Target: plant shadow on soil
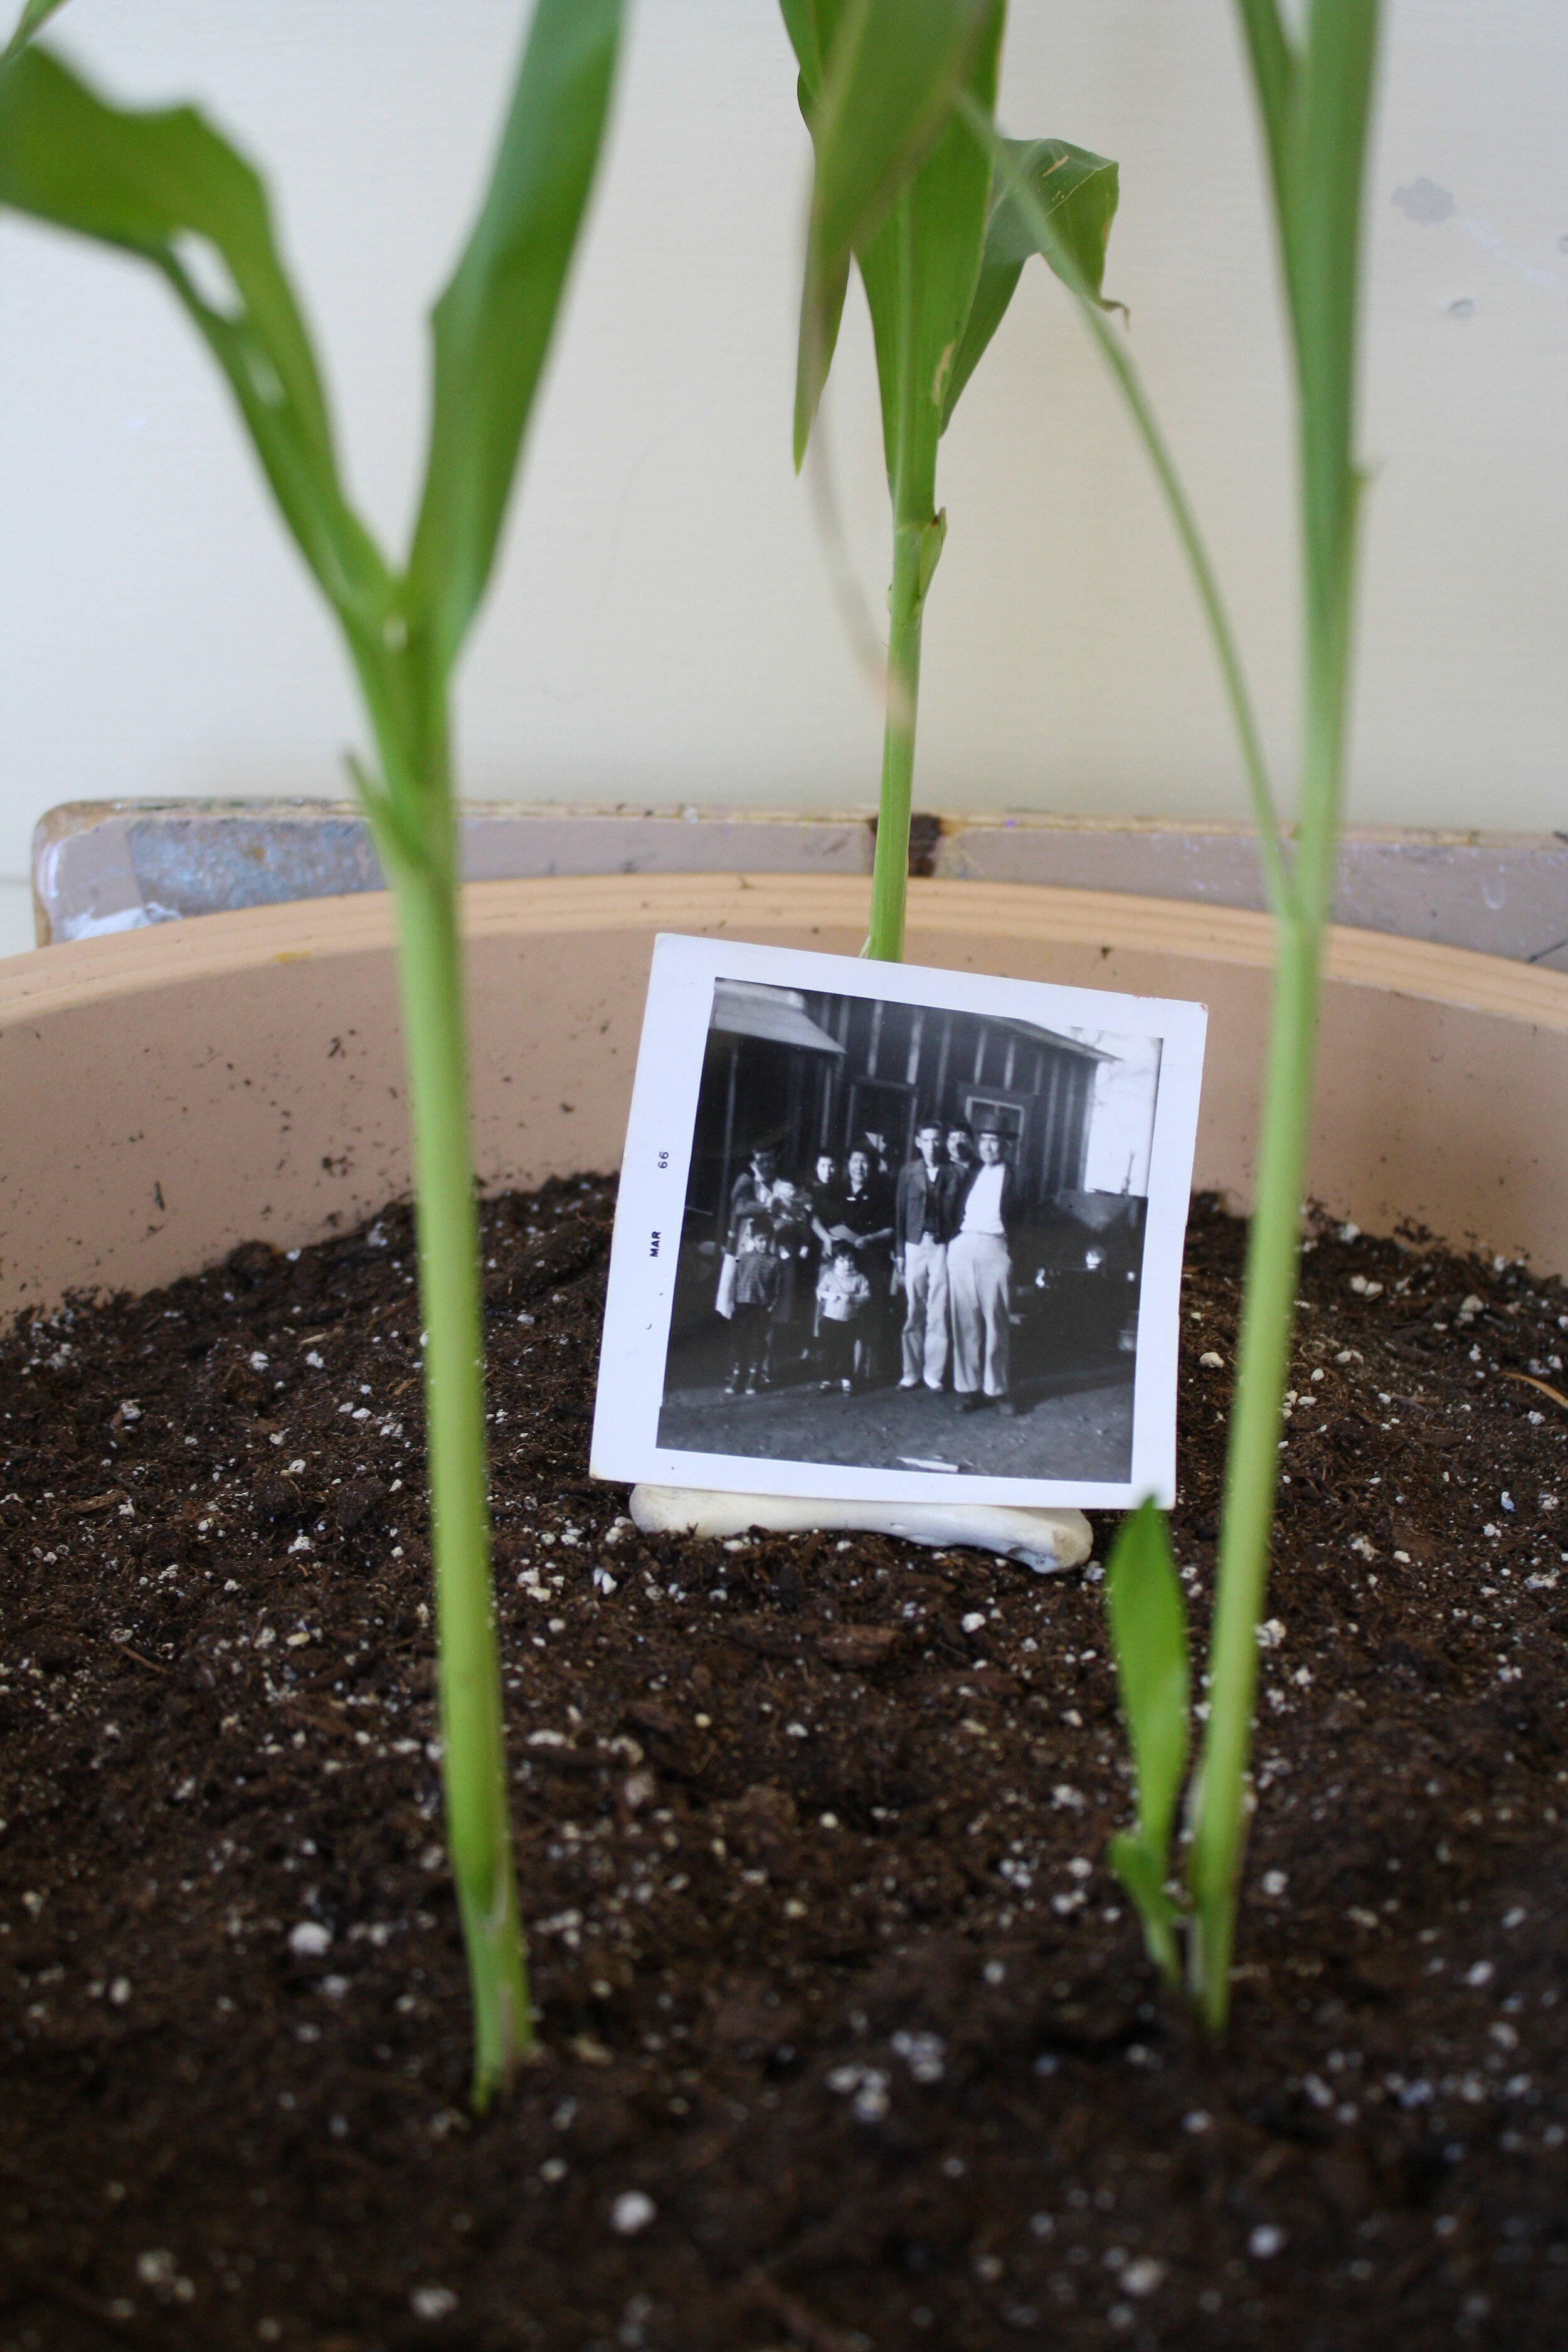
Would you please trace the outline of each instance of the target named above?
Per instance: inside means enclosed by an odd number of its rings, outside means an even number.
[[[1044,1580],[983,1555],[820,1537],[709,1545],[637,1536],[584,1471],[614,1188],[594,1180],[488,1204],[484,1213],[498,1568],[516,1834],[544,2046],[513,2097],[480,2124],[465,2113],[468,2011],[437,1804],[413,1256],[406,1212],[289,1260],[259,1244],[169,1291],[23,1325],[1,1342],[0,2348],[91,2352],[107,2346],[679,2352],[1069,2346],[1322,2347],[1554,2347],[1568,2337],[1563,1812],[1568,1806],[1568,1414],[1509,1371],[1562,1383],[1565,1295],[1516,1269],[1322,1232],[1306,1261],[1260,1704],[1257,1793],[1232,2033],[1211,2052],[1154,1981],[1103,1852],[1129,1799],[1095,1573]],[[1173,1537],[1199,1624],[1207,1616],[1229,1371],[1244,1232],[1197,1203],[1182,1300],[1182,1486]]]

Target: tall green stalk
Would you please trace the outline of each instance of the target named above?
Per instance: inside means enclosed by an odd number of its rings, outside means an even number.
[[[893,534],[882,770],[867,954],[890,961],[902,959],[923,614],[947,524],[935,504],[938,445],[962,393],[1005,311],[1028,255],[1068,253],[1075,284],[1097,303],[1118,187],[1116,164],[1056,140],[1007,147],[1007,179],[969,136],[962,108],[989,129],[1005,22],[1005,0],[781,0],[800,68],[799,99],[815,144],[816,168],[803,291],[795,415],[795,463],[802,463],[832,359],[852,257],[859,268],[873,325]],[[1051,222],[1047,247],[1011,199],[1015,175]]]
[[[1277,228],[1296,362],[1304,619],[1302,773],[1294,907],[1279,920],[1274,997],[1216,1577],[1209,1714],[1198,1768],[1200,1790],[1187,1874],[1194,1915],[1187,1955],[1189,1990],[1211,2032],[1225,2026],[1247,1818],[1246,1793],[1257,1679],[1256,1628],[1262,1612],[1279,1477],[1278,1442],[1294,1324],[1301,1202],[1312,1113],[1323,933],[1331,914],[1342,800],[1359,478],[1352,446],[1362,196],[1376,54],[1379,0],[1312,0],[1302,46],[1293,44],[1274,0],[1238,0],[1268,147]]]
[[[1258,822],[1260,858],[1276,924],[1276,969],[1211,1636],[1208,1714],[1194,1789],[1185,1972],[1193,2001],[1213,2032],[1227,2019],[1258,1668],[1256,1630],[1262,1614],[1279,1480],[1279,1435],[1294,1324],[1301,1199],[1310,1133],[1324,930],[1331,914],[1342,796],[1359,482],[1352,454],[1361,208],[1377,40],[1378,0],[1311,0],[1303,40],[1292,40],[1274,0],[1237,0],[1263,123],[1296,373],[1304,624],[1302,781],[1294,856],[1287,859],[1235,638],[1193,514],[1134,368],[1064,254],[1052,262],[1079,299],[1151,457],[1193,570],[1232,709]],[[1111,1562],[1119,1673],[1136,1750],[1151,1746],[1150,1660],[1170,1650],[1170,1616],[1181,1599],[1165,1541],[1142,1513],[1127,1523]],[[1164,1846],[1142,1832],[1117,1841],[1112,1856],[1142,1915],[1151,1949],[1168,1976],[1175,1971],[1171,1905],[1163,1891]],[[961,96],[958,107],[976,141],[1004,170],[1005,145],[982,112]],[[1049,256],[1050,224],[1020,184],[1012,193]],[[1140,1785],[1141,1817],[1148,1812],[1150,1790]]]
[[[469,1116],[448,711],[449,675],[491,572],[526,425],[548,348],[604,135],[624,0],[538,0],[489,184],[466,248],[433,313],[434,392],[424,490],[408,563],[395,573],[348,503],[338,475],[324,393],[303,317],[274,245],[264,185],[247,162],[190,108],[147,114],[105,105],[61,60],[25,44],[59,0],[33,0],[0,64],[0,204],[106,242],[147,261],[164,278],[225,373],[282,516],[340,624],[379,755],[379,776],[351,761],[395,902],[416,1185],[437,1613],[442,1766],[448,1841],[473,1992],[475,2106],[504,2088],[532,2044],[532,2021],[507,1806],[502,1701],[491,1585],[483,1392],[484,1338]],[[187,266],[190,243],[205,244],[233,299],[209,301]]]
[[[902,960],[924,596],[945,531],[945,521],[931,515],[934,488],[934,452],[927,480],[916,488],[900,476],[894,496],[893,569],[889,600],[887,702],[879,815],[867,954],[874,959]]]
[[[902,960],[923,605],[919,587],[921,532],[896,518],[894,529],[894,562],[889,600],[887,705],[868,946],[870,958],[898,961]]]
[[[498,1645],[492,1606],[483,1382],[484,1341],[478,1218],[473,1187],[461,943],[458,931],[455,814],[443,759],[427,775],[428,862],[406,867],[392,846],[383,852],[394,887],[414,1159],[437,1637],[439,1717],[447,1837],[470,1975],[476,2086],[501,2086],[532,2042],[531,2011],[510,1839]]]

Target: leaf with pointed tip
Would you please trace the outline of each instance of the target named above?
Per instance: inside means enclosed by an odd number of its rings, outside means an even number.
[[[809,129],[821,97],[826,59],[847,0],[780,0],[781,11],[798,63],[797,104]],[[818,285],[810,311],[810,328],[817,381],[817,397],[830,370],[848,285],[849,257],[846,253],[831,267],[825,280]],[[804,386],[808,372],[803,362],[797,364],[795,424],[795,463],[798,471],[809,435],[811,416],[803,410]],[[806,294],[803,284],[800,337],[803,353],[807,331]]]
[[[542,374],[602,142],[623,18],[623,0],[539,0],[484,204],[465,252],[433,313],[435,384],[426,480],[407,577],[411,619],[427,628],[438,669],[448,668],[488,583],[532,401]]]
[[[816,163],[801,310],[795,423],[795,462],[802,460],[833,352],[852,253],[868,246],[911,173],[949,127],[951,103],[988,35],[999,38],[1005,0],[791,0],[783,12],[799,62]]]
[[[1141,1835],[1119,1832],[1110,1839],[1108,1850],[1109,1864],[1131,1899],[1141,1919],[1148,1955],[1168,1985],[1177,1986],[1181,1979],[1181,1966],[1175,1929],[1182,1914],[1166,1891],[1162,1865]]]
[[[798,97],[803,114],[809,120],[809,107],[819,97],[824,73],[824,59],[844,3],[839,0],[779,0],[785,28],[799,66]]]
[[[988,161],[963,122],[951,114],[942,135],[910,177],[875,236],[857,248],[873,326],[882,404],[886,463],[898,518],[923,522],[934,507],[936,451],[942,426],[947,385],[976,293],[984,256],[991,173]],[[988,116],[994,102],[1003,19],[999,9],[973,57],[962,88]]]
[[[1289,287],[1292,303],[1303,431],[1306,593],[1331,628],[1347,627],[1348,569],[1362,478],[1352,462],[1356,329],[1361,250],[1362,193],[1377,47],[1378,0],[1336,0],[1336,5],[1313,7],[1290,128],[1292,166]]]
[[[973,300],[948,380],[942,423],[944,432],[960,396],[1006,311],[1026,261],[1037,252],[1074,292],[1086,293],[1103,309],[1115,308],[1101,293],[1108,240],[1119,199],[1119,169],[1115,163],[1060,141],[1001,141],[997,143],[1038,201],[1059,243],[1043,244],[1035,215],[1027,219],[1017,204],[1015,186],[999,167],[994,172],[984,255]]]
[[[1162,1514],[1147,1500],[1123,1522],[1110,1558],[1106,1580],[1111,1641],[1136,1771],[1140,1841],[1147,1848],[1163,1881],[1175,1811],[1186,1769],[1189,1737],[1189,1660],[1184,1601]]]
[[[0,78],[0,205],[117,247],[151,263],[169,282],[225,373],[281,510],[309,565],[349,627],[365,644],[375,641],[393,594],[387,571],[339,487],[325,401],[307,329],[275,247],[264,186],[251,167],[192,108],[138,112],[108,105],[56,57],[33,47],[16,56]]]
[[[45,24],[64,4],[64,0],[26,0],[12,36],[4,51],[0,53],[0,67],[5,66],[29,44]]]

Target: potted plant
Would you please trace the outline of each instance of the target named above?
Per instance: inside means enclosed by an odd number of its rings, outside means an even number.
[[[374,744],[374,767],[350,761],[396,908],[416,1186],[447,1825],[469,1958],[474,2009],[476,2105],[507,2084],[531,2045],[531,2019],[508,1827],[499,1673],[490,1610],[478,1234],[473,1211],[448,700],[449,677],[493,564],[517,460],[598,153],[620,31],[620,0],[561,7],[547,0],[535,11],[494,169],[468,246],[433,315],[434,374],[429,450],[414,541],[401,571],[385,561],[341,487],[323,389],[306,324],[272,239],[264,188],[242,158],[191,110],[140,115],[105,104],[61,61],[29,45],[52,6],[28,8],[0,67],[0,203],[141,257],[162,275],[223,371],[283,520],[342,629]],[[210,291],[195,264],[198,253],[224,287]]]

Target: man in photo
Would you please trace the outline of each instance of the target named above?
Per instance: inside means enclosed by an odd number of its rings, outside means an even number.
[[[946,1253],[952,1328],[954,1384],[960,1412],[974,1412],[1006,1399],[1009,1370],[1009,1288],[1011,1270],[1010,1235],[1019,1219],[1016,1179],[1005,1158],[1003,1136],[993,1127],[984,1127],[975,1136],[979,1161],[966,1171]]]
[[[949,1237],[955,1226],[957,1212],[975,1161],[973,1134],[967,1124],[956,1121],[946,1133],[946,1160],[942,1167],[941,1187]]]
[[[940,1393],[946,1371],[949,1340],[948,1225],[944,1195],[942,1129],[936,1120],[927,1120],[917,1129],[917,1156],[900,1171],[895,1205],[895,1266],[905,1291],[907,1308],[902,1328],[902,1390],[912,1390],[921,1384]]]

